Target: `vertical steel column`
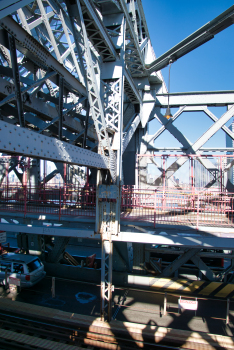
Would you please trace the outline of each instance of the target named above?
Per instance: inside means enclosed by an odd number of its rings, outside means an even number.
[[[85,130],[83,140],[83,148],[86,148],[86,142],[87,134],[88,126],[89,118],[90,106],[88,102],[87,103],[87,108],[85,122]]]
[[[112,311],[111,313],[112,303],[112,293],[113,289],[112,284],[112,265],[113,247],[113,243],[110,241],[106,240],[102,240],[102,258],[101,279],[101,319],[103,320],[108,319],[106,320],[111,321]],[[103,263],[105,267],[104,269],[103,267]]]
[[[23,107],[21,91],[20,84],[20,77],[18,68],[17,55],[16,50],[15,39],[12,35],[8,34],[8,38],[10,50],[12,66],[13,77],[15,85],[15,90],[17,105],[19,121],[21,127],[24,127],[25,125],[24,115],[23,111]]]
[[[63,77],[59,76],[59,126],[58,135],[60,140],[62,140],[62,136],[63,118],[63,97],[64,85],[64,81]]]
[[[105,115],[107,125],[115,130],[115,146],[112,146],[111,152],[116,152],[116,158],[117,162],[116,167],[116,184],[112,185],[102,185],[98,186],[97,205],[97,225],[102,237],[102,250],[101,273],[101,319],[111,321],[112,307],[112,293],[113,289],[112,280],[112,271],[113,245],[111,235],[113,234],[117,235],[120,230],[120,216],[121,194],[122,164],[123,116],[124,79],[124,68],[125,64],[124,60],[125,44],[125,19],[123,16],[121,27],[121,31],[120,35],[122,39],[120,58],[121,71],[120,76],[114,79],[110,77],[107,81],[103,81],[104,93],[105,94],[104,101],[106,106]],[[100,172],[97,180],[100,184]]]

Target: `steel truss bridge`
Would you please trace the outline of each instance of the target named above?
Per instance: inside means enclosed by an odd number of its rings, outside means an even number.
[[[192,260],[210,281],[221,280],[233,269],[233,257],[229,268],[217,276],[200,258],[200,249],[206,247],[214,249],[233,249],[233,188],[226,178],[234,163],[232,158],[218,166],[208,157],[202,156],[204,151],[211,151],[202,146],[221,128],[233,141],[234,132],[225,125],[234,116],[234,91],[207,91],[196,93],[187,92],[169,94],[160,70],[211,39],[234,23],[234,5],[186,38],[157,59],[152,47],[141,0],[37,0],[33,1],[21,0],[17,1],[0,1],[0,148],[2,153],[0,178],[1,188],[0,208],[1,212],[0,229],[20,233],[29,237],[43,252],[46,236],[55,236],[54,247],[50,255],[50,262],[58,262],[60,257],[71,237],[95,239],[100,239],[102,243],[101,290],[101,318],[111,318],[113,253],[121,260],[127,259],[129,269],[144,262],[144,245],[181,245],[184,249],[176,262],[161,272],[161,276],[169,276],[188,260]],[[210,174],[208,183],[198,192],[191,175],[191,188],[184,193],[174,182],[172,193],[167,184],[188,159],[193,163],[194,159]],[[182,113],[189,111],[201,111],[213,121],[213,125],[192,144],[173,123]],[[168,150],[181,153],[167,166],[163,155],[161,167],[157,159],[159,152],[166,149],[155,148],[154,141],[166,130],[180,142],[181,148]],[[133,221],[140,220],[152,225],[150,229],[137,228],[125,230],[120,226],[120,217]],[[74,188],[74,178],[81,175],[85,168],[89,169],[88,189]],[[160,173],[153,183],[147,185],[147,166],[154,163]],[[54,169],[41,179],[41,160],[54,162]],[[61,174],[64,184],[59,190],[51,189],[48,184],[57,174]],[[78,225],[80,216],[95,218],[95,229]],[[162,126],[154,135],[149,135],[146,125],[156,118]],[[210,110],[210,106],[227,106],[227,111],[218,119]],[[160,111],[167,107],[178,108],[177,112],[167,120]],[[9,176],[13,172],[21,184],[17,188],[9,182]],[[114,243],[125,243],[122,254]],[[233,152],[233,148],[221,149],[217,147],[218,151]],[[43,220],[50,220],[50,227],[43,226]],[[151,260],[151,265],[158,271],[158,265]],[[79,197],[72,198],[68,188]],[[73,225],[67,222],[73,217]],[[59,220],[61,226],[55,226]]]

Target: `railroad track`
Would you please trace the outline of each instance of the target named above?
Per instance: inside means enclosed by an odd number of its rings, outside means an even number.
[[[92,326],[87,327],[87,326],[80,324],[74,326],[68,325],[68,322],[63,320],[57,320],[52,323],[30,318],[21,317],[18,315],[13,313],[9,314],[4,313],[0,313],[0,350],[6,349],[9,350],[23,350],[28,349],[41,350],[54,349],[58,350],[93,349],[109,349],[117,350],[121,349],[126,350],[143,348],[146,349],[164,349],[180,349],[180,347],[176,347],[162,342],[162,344],[155,344],[151,341],[136,339],[132,339],[124,334],[120,334],[116,335],[103,331],[102,327]]]
[[[90,349],[109,349],[117,350],[140,349],[138,348],[155,350],[162,349],[208,349],[206,350],[223,349],[234,350],[233,338],[224,336],[188,331],[159,327],[153,322],[148,325],[134,323],[122,322],[114,320],[117,315],[118,308],[113,316],[113,320],[110,323],[102,322],[95,317],[75,314],[59,310],[1,298],[0,301],[0,350],[7,349],[14,349],[18,350],[25,349],[42,350],[53,349],[57,350]],[[119,307],[123,307],[123,302],[127,294],[128,288],[123,296],[123,300],[120,300]],[[136,315],[136,320],[141,318]]]

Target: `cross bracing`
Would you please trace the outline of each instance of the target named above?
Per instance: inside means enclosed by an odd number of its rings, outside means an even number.
[[[112,66],[118,67],[124,63],[119,63],[119,49],[118,42],[121,31],[121,22],[120,17],[124,15],[126,21],[125,48],[125,80],[124,84],[125,98],[134,104],[138,104],[144,113],[140,118],[144,125],[152,116],[153,110],[142,105],[152,102],[146,99],[149,94],[138,88],[141,77],[148,76],[148,82],[145,86],[151,86],[151,75],[162,90],[157,91],[157,96],[151,95],[152,100],[156,102],[155,106],[163,107],[167,104],[162,100],[167,98],[165,87],[160,73],[155,73],[154,53],[153,52],[141,2],[127,2],[123,1],[106,3],[101,1],[95,3],[87,0],[78,3],[62,2],[52,0],[45,2],[38,1],[17,9],[10,18],[2,18],[2,34],[1,55],[2,60],[1,73],[9,83],[7,91],[11,91],[12,77],[16,88],[19,84],[14,77],[16,68],[12,68],[13,55],[9,50],[9,39],[5,33],[11,31],[16,39],[17,59],[21,88],[15,95],[2,90],[2,104],[5,118],[15,109],[10,103],[16,99],[19,113],[24,113],[24,118],[19,117],[19,124],[23,125],[26,118],[26,125],[38,129],[39,133],[53,131],[49,136],[56,136],[56,125],[63,126],[63,139],[73,143],[82,141],[84,134],[81,129],[87,107],[87,96],[94,96],[90,89],[88,94],[85,81],[93,81],[95,77],[87,80],[86,73],[88,65],[87,61],[92,61],[96,77],[102,78],[102,71],[101,62],[113,61]],[[96,119],[98,94],[97,90],[90,110],[94,117],[89,122],[87,137],[91,150],[99,138],[99,147],[104,136],[104,148],[111,154],[111,146],[116,130],[116,116],[103,112],[110,108],[102,107],[99,100],[98,115]],[[231,105],[233,93],[229,92],[211,92],[202,94],[182,94],[170,96],[172,106],[203,105],[215,104],[224,105]],[[179,50],[184,44],[189,45],[190,50],[197,47],[190,42],[196,39],[200,44],[204,41],[200,38],[206,29],[209,33],[211,39],[219,31],[232,24],[233,18],[233,8],[231,8],[208,24],[176,46]],[[38,109],[29,109],[30,99],[38,100],[38,95],[46,101],[48,113],[39,116]],[[63,110],[58,117],[51,117],[59,107],[59,77],[61,73],[64,81],[63,102]],[[79,5],[82,10],[82,15],[90,50],[90,58],[85,58],[84,36],[79,18]],[[104,74],[104,86],[108,74],[110,79],[115,78],[112,67],[109,72]],[[74,127],[74,118],[77,122],[75,129],[69,130],[68,122],[69,116]],[[109,100],[112,105],[116,99],[113,94]],[[46,123],[42,127],[41,117]],[[61,119],[67,119],[67,124],[65,120],[61,124]],[[128,134],[134,134],[133,128]],[[111,16],[116,18],[113,23]],[[15,120],[13,115],[11,123]],[[105,134],[105,128],[109,135]],[[152,64],[148,63],[151,59]],[[25,112],[22,105],[22,99]]]
[[[0,98],[0,132],[1,136],[0,151],[11,156],[10,167],[6,163],[1,175],[1,183],[9,170],[15,172],[24,187],[27,181],[25,172],[17,172],[17,165],[28,157],[34,159],[33,181],[41,186],[39,159],[54,161],[55,169],[44,177],[44,185],[59,172],[65,180],[66,176],[62,162],[71,165],[98,169],[95,181],[97,185],[96,200],[96,226],[89,238],[93,238],[97,234],[102,240],[102,317],[111,316],[112,268],[113,241],[138,242],[145,242],[140,233],[136,236],[120,231],[120,217],[121,185],[130,181],[132,185],[139,185],[137,181],[137,171],[141,177],[150,162],[157,163],[152,155],[156,148],[153,143],[164,131],[168,131],[181,145],[179,149],[184,157],[179,157],[156,179],[155,183],[172,176],[188,160],[184,155],[195,156],[205,169],[219,179],[221,173],[217,175],[217,168],[207,157],[202,157],[206,141],[221,129],[233,140],[233,133],[225,124],[233,117],[234,91],[185,92],[169,94],[160,70],[212,38],[222,30],[233,24],[234,6],[229,9],[179,43],[157,59],[152,46],[141,0],[37,0],[16,2],[7,8],[4,0],[0,5]],[[213,121],[213,125],[193,143],[173,124],[181,114],[191,110],[195,112],[201,111]],[[169,120],[164,118],[161,109],[167,107],[169,96],[171,107],[179,109]],[[162,125],[154,135],[148,135],[147,126],[155,118]],[[220,119],[209,109],[213,106],[226,106],[227,110]],[[202,247],[203,242],[185,255],[194,260],[195,265],[199,265],[200,261],[196,254],[196,249]],[[135,169],[135,158],[136,154],[149,155],[148,159],[143,157],[139,169]],[[63,250],[64,240],[56,245],[55,257]],[[233,160],[224,166],[226,173],[233,165]],[[214,240],[212,244],[227,247],[222,242]],[[145,243],[153,242],[152,238],[149,234]],[[20,156],[22,160],[13,162],[15,156]],[[207,269],[209,277],[212,281],[212,273]],[[166,242],[157,238],[155,242]],[[85,236],[85,232],[80,232],[81,237]],[[210,186],[214,183],[210,181],[206,186]],[[170,244],[176,243],[174,237]],[[230,146],[222,151],[231,150]],[[26,169],[28,165],[23,165],[22,169]]]

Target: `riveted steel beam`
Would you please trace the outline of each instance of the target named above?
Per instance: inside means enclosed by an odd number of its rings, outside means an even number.
[[[1,18],[5,17],[18,10],[18,9],[23,7],[31,3],[33,1],[29,0],[10,0],[8,1],[0,1],[0,18]]]
[[[15,90],[15,95],[14,93],[17,102],[18,116],[19,121],[22,128],[25,124],[23,108],[22,97],[20,83],[20,78],[18,66],[17,61],[17,57],[15,39],[11,34],[8,34],[9,45],[10,49],[11,58],[12,66],[12,71],[14,80]]]
[[[58,129],[59,127],[58,133],[59,139],[62,140],[63,119],[63,96],[64,84],[63,77],[60,76],[59,79],[59,111],[59,118]]]
[[[230,91],[208,91],[203,92],[171,93],[169,94],[170,102],[170,108],[174,108],[186,105],[187,106],[226,106],[234,104],[234,91],[232,90]],[[168,108],[168,94],[156,94],[155,105],[163,108]],[[152,102],[152,100],[144,100],[144,103],[148,103]]]
[[[89,167],[93,167],[101,169],[108,169],[106,157],[84,149],[80,148],[59,140],[33,132],[33,131],[22,128],[0,121],[0,151],[3,152],[13,154],[22,154],[34,158],[46,159],[52,161],[59,161],[71,164],[75,164]]]

